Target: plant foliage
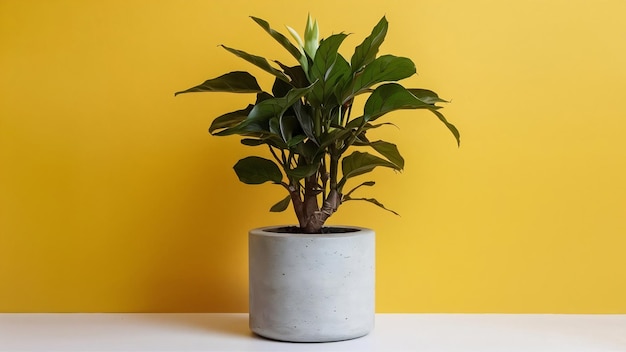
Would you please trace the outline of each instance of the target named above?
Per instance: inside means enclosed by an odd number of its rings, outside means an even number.
[[[347,34],[341,33],[319,39],[318,23],[308,17],[303,40],[293,28],[287,27],[296,44],[274,29],[264,20],[255,17],[251,18],[298,61],[296,66],[288,66],[280,62],[271,62],[262,57],[221,45],[226,50],[276,77],[271,92],[264,91],[250,73],[239,71],[231,72],[175,94],[205,92],[256,93],[256,103],[215,118],[209,129],[210,133],[217,136],[240,135],[242,144],[249,146],[267,146],[273,160],[255,156],[246,157],[235,164],[234,170],[241,181],[247,184],[260,184],[268,182],[282,186],[289,194],[271,207],[271,211],[284,211],[292,204],[302,232],[319,233],[327,220],[343,202],[354,200],[366,201],[392,212],[376,199],[351,196],[354,191],[364,186],[374,186],[374,181],[363,182],[350,190],[345,189],[352,179],[380,167],[401,171],[405,163],[396,145],[382,140],[370,141],[368,131],[390,123],[377,123],[378,119],[391,112],[402,109],[419,109],[431,111],[450,131],[460,145],[460,135],[455,126],[448,122],[436,104],[446,102],[431,90],[405,87],[397,82],[416,74],[416,69],[412,59],[390,55],[377,55],[389,28],[385,16],[378,22],[368,37],[356,47],[349,61],[338,52]],[[366,96],[362,113],[353,114],[353,102],[357,96]],[[352,150],[355,146],[367,148],[365,152]]]

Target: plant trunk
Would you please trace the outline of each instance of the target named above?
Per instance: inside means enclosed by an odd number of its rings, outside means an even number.
[[[337,181],[338,173],[338,166],[339,158],[334,155],[334,148],[332,148],[330,158],[330,168],[329,173],[330,189],[327,197],[323,201],[322,208],[307,214],[307,218],[304,229],[302,228],[303,232],[308,233],[321,233],[321,232],[326,220],[336,211],[341,203],[342,194],[339,194]],[[317,199],[317,193],[313,196]],[[314,187],[319,187],[316,183]],[[315,205],[317,209],[317,201]],[[308,184],[307,186],[307,192],[308,190]],[[315,191],[319,193],[316,189]]]
[[[325,222],[337,209],[340,204],[341,200],[341,195],[335,190],[331,190],[321,209],[309,215],[306,224],[304,228],[302,229],[304,233],[321,233]]]

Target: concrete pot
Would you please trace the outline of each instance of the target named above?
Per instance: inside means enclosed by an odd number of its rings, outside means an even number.
[[[322,234],[299,234],[274,232],[278,227],[253,229],[249,233],[249,277],[250,329],[258,335],[277,340],[295,342],[325,342],[351,339],[367,335],[374,327],[375,299],[375,232],[369,229],[340,226],[350,232]]]

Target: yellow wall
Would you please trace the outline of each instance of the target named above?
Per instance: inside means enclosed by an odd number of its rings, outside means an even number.
[[[241,312],[247,310],[246,231],[252,227],[293,222],[291,213],[269,214],[267,208],[283,196],[275,185],[247,186],[239,183],[230,167],[250,151],[233,139],[211,137],[206,133],[212,117],[246,104],[250,97],[202,94],[173,97],[173,92],[234,69],[250,70],[267,84],[270,78],[216,46],[223,43],[273,58],[289,59],[247,15],[263,17],[279,29],[285,24],[301,29],[309,11],[319,20],[324,37],[339,30],[353,33],[344,45],[347,49],[361,41],[384,13],[391,25],[383,52],[412,57],[421,73],[406,84],[427,87],[454,101],[443,110],[462,132],[462,147],[458,150],[449,132],[428,114],[397,113],[388,117],[400,127],[381,131],[379,136],[396,141],[408,162],[404,173],[376,172],[378,185],[370,194],[403,215],[396,217],[367,204],[346,204],[331,222],[373,227],[378,233],[378,312],[501,312],[626,313],[626,103],[626,2],[621,0],[425,1],[318,0],[311,6],[298,1],[0,0],[0,311],[166,311]]]

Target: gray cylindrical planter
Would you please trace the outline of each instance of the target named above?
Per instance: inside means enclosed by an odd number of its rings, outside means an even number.
[[[351,339],[368,334],[374,326],[375,300],[375,234],[373,230],[354,227],[340,226],[353,231],[345,233],[319,234],[299,234],[270,232],[277,227],[250,230],[249,238],[250,329],[257,334],[272,339],[295,342],[324,342]]]

